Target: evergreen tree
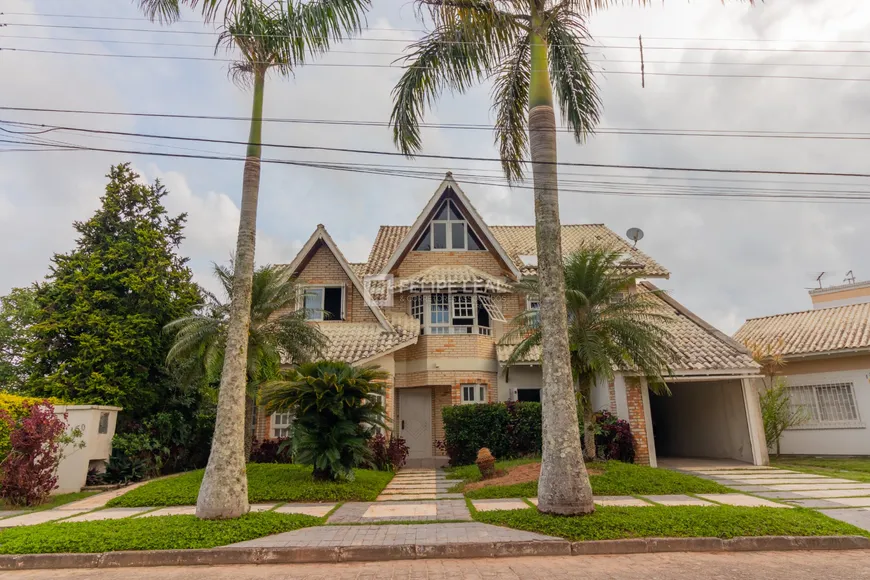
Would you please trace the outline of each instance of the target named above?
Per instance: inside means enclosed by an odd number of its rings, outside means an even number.
[[[26,288],[13,288],[9,294],[0,298],[0,391],[15,392],[21,389],[27,377],[26,367],[23,363],[24,355],[29,338],[29,330],[35,309],[35,290],[31,287]]]
[[[79,235],[75,249],[68,254],[56,254],[47,281],[37,285],[36,305],[26,357],[31,373],[27,388],[35,395],[56,397],[80,403],[116,405],[124,408],[126,419],[135,421],[160,410],[178,388],[164,365],[172,340],[162,329],[169,322],[190,314],[201,299],[199,288],[191,281],[192,273],[178,252],[186,214],[170,217],[161,202],[168,192],[158,181],[151,185],[141,184],[128,163],[112,167],[101,208],[87,221],[73,223]]]

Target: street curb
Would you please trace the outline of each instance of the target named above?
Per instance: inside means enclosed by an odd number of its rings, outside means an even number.
[[[325,563],[400,560],[489,558],[535,556],[573,556],[679,552],[721,552],[870,549],[870,538],[859,536],[823,536],[811,537],[764,536],[760,537],[741,537],[725,540],[717,538],[646,538],[576,542],[562,540],[416,545],[326,547],[242,548],[227,547],[210,549],[112,552],[97,554],[48,554],[0,555],[0,570],[34,570],[38,569],[240,565]]]

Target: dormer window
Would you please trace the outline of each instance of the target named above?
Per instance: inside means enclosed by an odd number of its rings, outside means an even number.
[[[416,251],[446,251],[467,250],[476,251],[485,249],[472,229],[468,227],[468,223],[451,200],[445,200],[436,213],[434,218],[424,230],[422,235],[415,248]]]

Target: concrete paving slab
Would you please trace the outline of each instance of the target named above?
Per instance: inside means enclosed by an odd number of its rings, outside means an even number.
[[[786,481],[807,480],[827,481],[833,478],[812,474],[788,472],[784,473],[778,472],[774,474],[769,473],[759,474],[753,474],[717,475],[718,478],[729,479],[737,481],[744,481],[751,482],[761,480],[782,480]]]
[[[538,498],[536,497],[534,498],[529,498],[528,501],[532,503],[534,506],[538,506]]]
[[[856,526],[866,530],[870,531],[870,510],[858,508],[860,509],[823,509],[818,511],[830,517]]]
[[[152,509],[146,507],[144,508],[111,508],[89,512],[62,521],[61,523],[95,521],[121,519],[131,517]]]
[[[145,481],[136,483],[114,490],[93,495],[78,501],[62,505],[55,509],[64,511],[69,510],[92,510],[103,507],[112,499],[123,495],[149,482]]]
[[[712,506],[713,504],[707,501],[686,495],[680,494],[675,494],[671,495],[644,495],[643,498],[662,505],[671,506]]]
[[[529,506],[523,501],[519,499],[494,499],[492,500],[472,500],[472,504],[477,510],[482,512],[504,510],[516,510],[529,509]]]
[[[22,510],[9,510],[5,511],[0,511],[0,518],[10,517],[13,516],[22,515],[26,512]]]
[[[173,507],[165,507],[151,512],[145,513],[137,517],[151,517],[162,516],[185,515],[195,515],[196,511],[196,506],[175,506]]]
[[[336,504],[286,504],[273,510],[277,513],[309,515],[316,517],[324,517],[334,508]]]
[[[755,485],[729,485],[728,487],[741,492],[763,494],[761,493],[772,491],[772,488],[767,486]]]
[[[870,495],[870,484],[854,483],[852,484],[786,484],[770,485],[769,487],[775,491],[812,491],[835,490],[864,490],[866,495]]]
[[[801,507],[813,509],[832,508],[841,508],[841,505],[837,504],[835,500],[815,499],[805,499],[803,500],[786,500],[789,504]]]
[[[597,496],[593,498],[595,505],[617,507],[651,507],[653,504],[642,499],[629,496]]]
[[[269,511],[279,504],[276,503],[264,503],[260,504],[250,504],[250,511],[253,513],[257,513],[262,512]]]
[[[397,501],[420,500],[431,500],[436,499],[436,494],[432,493],[428,493],[424,494],[409,494],[381,495],[375,500],[379,502],[388,501]]]
[[[843,507],[856,508],[870,508],[870,497],[842,497],[829,500]]]
[[[842,485],[849,484],[851,480],[827,478],[801,479],[765,478],[757,479],[739,479],[731,480],[733,483],[747,485],[766,485],[770,486],[781,485],[813,485],[827,487],[833,485]]]
[[[797,472],[782,469],[774,470],[766,470],[759,473],[759,469],[742,469],[740,470],[724,469],[722,470],[705,470],[694,472],[697,473],[707,475],[713,475],[721,477],[729,477],[737,475],[741,475],[762,476],[766,474],[768,475],[775,472],[779,474],[784,473],[790,474]]]
[[[792,506],[748,495],[736,493],[732,494],[698,494],[698,496],[706,500],[733,506],[753,507],[791,508]]]
[[[801,497],[818,499],[833,498],[870,496],[870,490],[862,489],[846,489],[838,490],[797,490],[793,492]]]
[[[35,525],[52,521],[84,513],[91,510],[65,510],[61,511],[52,509],[38,512],[33,512],[13,517],[0,520],[0,528]]]
[[[437,512],[437,506],[433,503],[407,503],[403,504],[373,504],[363,513],[362,518],[367,519],[375,518],[404,517],[410,519],[415,519],[421,517],[434,517]]]
[[[756,492],[756,494],[762,497],[771,499],[792,500],[800,500],[805,498],[805,496],[800,495],[796,492],[784,491],[774,492],[776,491],[767,491],[763,492]]]

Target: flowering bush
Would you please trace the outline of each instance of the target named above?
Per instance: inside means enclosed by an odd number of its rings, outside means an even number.
[[[11,450],[0,465],[0,497],[10,504],[24,506],[33,506],[43,502],[57,486],[57,469],[62,458],[62,445],[72,441],[72,436],[66,435],[66,414],[62,420],[54,414],[54,407],[49,401],[38,403],[27,403],[25,415],[17,420],[5,410],[0,410],[0,420],[9,429]]]
[[[250,463],[277,463],[288,464],[292,463],[292,446],[289,439],[282,438],[277,440],[253,441]]]
[[[389,440],[382,434],[378,433],[369,441],[369,448],[371,452],[371,458],[369,462],[372,468],[382,471],[397,471],[405,464],[409,451],[405,439],[392,435]]]
[[[608,411],[600,411],[594,415],[596,426],[596,433],[595,438],[598,458],[608,460],[612,459],[630,463],[634,462],[634,442],[628,422],[618,418]]]
[[[33,405],[42,403],[44,399],[19,396],[0,392],[0,410],[15,423],[28,414]],[[10,437],[12,427],[8,421],[0,420],[0,463],[4,460],[11,448]],[[55,405],[63,403],[59,400],[55,399],[45,399]]]

